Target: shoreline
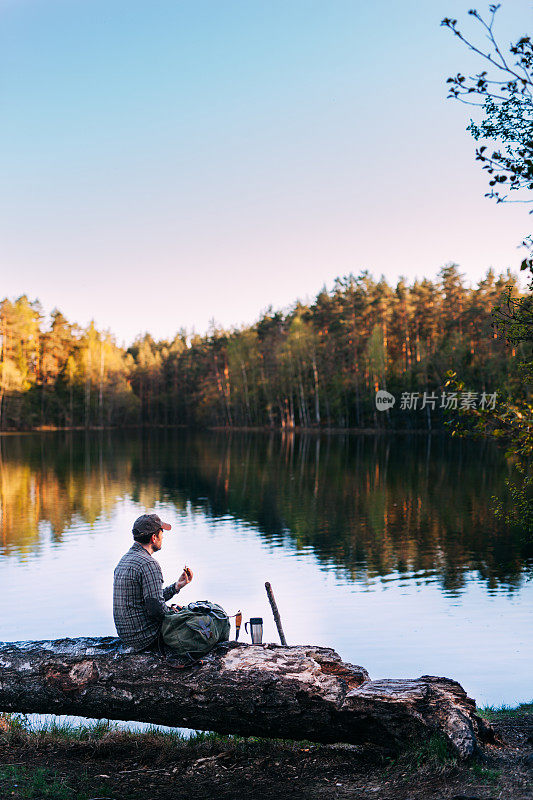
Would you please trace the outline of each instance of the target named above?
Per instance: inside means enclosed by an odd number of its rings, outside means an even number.
[[[450,436],[450,430],[445,427],[431,428],[360,428],[352,427],[348,428],[326,427],[321,428],[313,427],[296,427],[242,426],[223,426],[193,427],[185,425],[154,425],[150,426],[136,425],[128,426],[63,426],[38,426],[34,428],[22,430],[0,430],[0,437],[5,436],[27,435],[39,433],[74,432],[84,432],[88,433],[110,431],[149,431],[162,430],[187,431],[197,433],[213,432],[230,434],[235,433],[259,433],[289,435],[370,435],[388,435],[392,434],[433,436],[445,434]]]
[[[331,745],[195,733],[188,739],[178,731],[164,732],[153,730],[139,733],[117,730],[106,720],[87,725],[50,724],[44,729],[29,731],[24,727],[24,716],[0,714],[0,785],[13,800],[45,797],[51,800],[95,800],[163,800],[183,796],[196,800],[233,800],[245,791],[248,798],[264,798],[314,800],[363,800],[370,797],[380,800],[440,800],[444,798],[504,798],[508,800],[528,800],[533,797],[532,760],[533,702],[513,708],[484,708],[478,711],[492,722],[498,738],[495,744],[486,746],[481,754],[469,762],[460,762],[447,749],[445,742],[436,736],[412,746],[398,754],[386,753],[375,746]]]

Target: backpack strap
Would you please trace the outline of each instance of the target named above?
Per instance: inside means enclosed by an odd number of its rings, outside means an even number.
[[[202,658],[194,659],[188,652],[185,656],[181,657],[182,660],[179,658],[167,656],[165,658],[167,665],[174,669],[179,670],[195,667],[204,666],[205,662]]]

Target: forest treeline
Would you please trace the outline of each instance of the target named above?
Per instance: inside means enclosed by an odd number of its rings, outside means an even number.
[[[467,287],[456,264],[443,267],[435,281],[426,279],[408,284],[403,278],[392,288],[384,278],[376,282],[368,272],[337,279],[330,290],[324,288],[309,305],[297,303],[286,312],[267,310],[255,324],[227,331],[213,325],[205,335],[189,334],[182,328],[171,341],[155,341],[149,333],[139,336],[129,348],[119,346],[111,332],[76,326],[55,309],[47,320],[39,303],[24,295],[15,300],[4,299],[0,306],[0,429],[23,430],[41,426],[78,427],[141,425],[312,427],[434,427],[442,421],[442,408],[426,406],[425,411],[402,411],[398,402],[390,412],[375,411],[375,392],[382,388],[394,394],[443,391],[448,370],[454,370],[469,391],[514,394],[523,391],[515,366],[516,352],[491,327],[491,312],[506,288],[518,293],[516,277],[508,271],[498,276],[490,269],[476,287]]]

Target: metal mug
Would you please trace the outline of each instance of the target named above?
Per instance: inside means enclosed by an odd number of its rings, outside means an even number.
[[[263,618],[252,618],[247,622],[245,624],[245,629],[246,631],[250,633],[252,644],[262,644],[263,626]],[[250,630],[248,631],[248,625],[250,626]]]

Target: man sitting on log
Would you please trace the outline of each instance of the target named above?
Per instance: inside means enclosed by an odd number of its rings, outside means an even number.
[[[164,616],[175,612],[164,602],[169,600],[191,581],[193,576],[192,571],[186,566],[178,581],[163,589],[163,580],[161,566],[152,556],[162,548],[163,530],[171,530],[171,525],[162,521],[157,514],[143,514],[135,520],[132,531],[135,542],[119,562],[114,571],[113,606],[114,621],[118,635],[124,644],[138,651],[149,649],[157,649],[160,630]]]

